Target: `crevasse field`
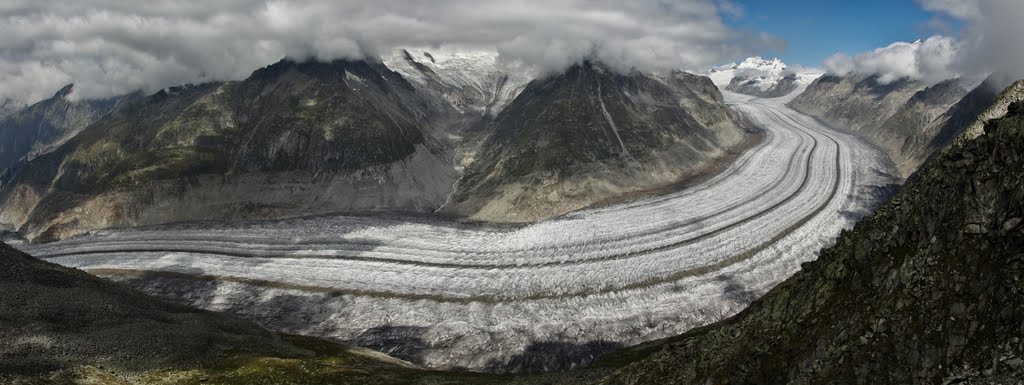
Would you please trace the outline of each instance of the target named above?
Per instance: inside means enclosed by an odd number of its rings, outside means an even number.
[[[101,231],[56,243],[20,246],[25,251],[54,262],[124,282],[147,293],[212,310],[230,312],[286,332],[327,337],[377,349],[431,368],[513,371],[565,368],[588,363],[597,355],[619,347],[670,336],[733,315],[770,288],[788,277],[883,197],[891,179],[886,159],[863,141],[828,128],[784,106],[790,98],[760,99],[727,93],[728,101],[766,130],[766,141],[744,154],[725,172],[692,188],[659,197],[574,213],[554,220],[517,228],[462,224],[418,217],[384,216],[334,216],[237,224],[187,224],[137,229]]]

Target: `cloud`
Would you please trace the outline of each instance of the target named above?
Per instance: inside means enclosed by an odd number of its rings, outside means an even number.
[[[977,19],[981,17],[980,6],[980,0],[918,0],[918,3],[926,10],[934,12],[942,12],[959,19],[968,20]]]
[[[899,42],[851,57],[841,52],[826,59],[824,65],[829,73],[844,75],[852,72],[879,75],[879,81],[884,84],[905,78],[922,81],[931,84],[937,83],[948,79],[959,77],[955,64],[962,46],[960,42],[951,37],[935,36],[930,38],[909,43]]]
[[[244,78],[255,69],[272,63],[285,56],[297,59],[355,59],[383,55],[397,47],[454,45],[496,50],[504,60],[524,63],[541,71],[556,71],[587,58],[595,58],[619,70],[695,69],[754,50],[761,44],[781,44],[770,36],[739,32],[728,28],[721,18],[739,16],[743,10],[727,0],[629,0],[429,0],[227,0],[148,2],[104,0],[79,0],[72,2],[5,0],[0,7],[0,96],[32,102],[49,96],[65,82],[76,82],[75,97],[87,98],[104,97],[138,90],[151,91],[178,84]]]
[[[1019,37],[1024,35],[1024,1],[1016,0],[917,0],[924,9],[961,20],[966,24],[965,30],[956,37],[934,36],[926,40],[909,43],[898,42],[886,47],[851,56],[842,52],[826,59],[825,66],[830,73],[841,74],[852,72],[880,75],[883,80],[888,81],[906,77],[931,83],[960,76],[967,79],[967,83],[973,83],[992,73],[999,86],[1005,86],[1015,80],[1024,79],[1024,46]]]
[[[1019,37],[1024,36],[1024,2],[1017,0],[994,0],[976,1],[979,15],[972,19],[966,19],[968,26],[964,39],[968,47],[964,52],[959,63],[962,68],[971,69],[976,72],[985,71],[994,73],[1001,86],[1005,86],[1015,80],[1024,79],[1024,45]]]

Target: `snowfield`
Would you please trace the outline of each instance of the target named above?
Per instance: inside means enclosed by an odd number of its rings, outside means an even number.
[[[59,264],[83,269],[128,284],[147,293],[208,309],[233,313],[281,331],[327,337],[372,348],[433,368],[511,371],[565,368],[586,364],[598,355],[619,347],[674,335],[731,316],[790,275],[884,197],[891,179],[887,160],[878,151],[853,136],[831,130],[783,105],[792,98],[762,99],[727,93],[727,101],[766,129],[766,139],[721,174],[690,189],[630,203],[577,212],[560,218],[523,227],[462,224],[420,217],[381,216],[327,216],[268,222],[233,224],[202,223],[97,232],[51,244],[18,246],[25,251]]]

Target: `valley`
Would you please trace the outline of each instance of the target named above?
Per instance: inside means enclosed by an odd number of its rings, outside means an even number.
[[[1024,90],[1024,2],[1008,0],[795,3],[734,0],[547,1],[440,1],[264,0],[131,2],[114,0],[8,1],[0,6],[0,212],[0,385],[643,385],[1024,384]]]
[[[146,293],[201,308],[231,313],[275,330],[330,339],[367,347],[431,368],[516,372],[561,369],[584,366],[600,355],[622,347],[671,336],[732,316],[796,271],[841,232],[888,197],[896,180],[887,157],[858,138],[833,130],[785,106],[801,89],[787,97],[766,100],[727,92],[725,101],[764,130],[765,139],[719,174],[683,191],[580,211],[528,225],[485,225],[395,214],[317,216],[283,220],[227,223],[204,222],[94,231],[52,243],[14,245],[36,257],[106,277]]]

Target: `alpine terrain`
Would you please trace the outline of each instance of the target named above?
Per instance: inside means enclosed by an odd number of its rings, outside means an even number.
[[[770,3],[743,0],[501,1],[230,0],[145,2],[80,0],[69,2],[0,1],[0,253],[0,385],[639,385],[1024,384],[1024,79],[1024,2],[1008,0]]]

